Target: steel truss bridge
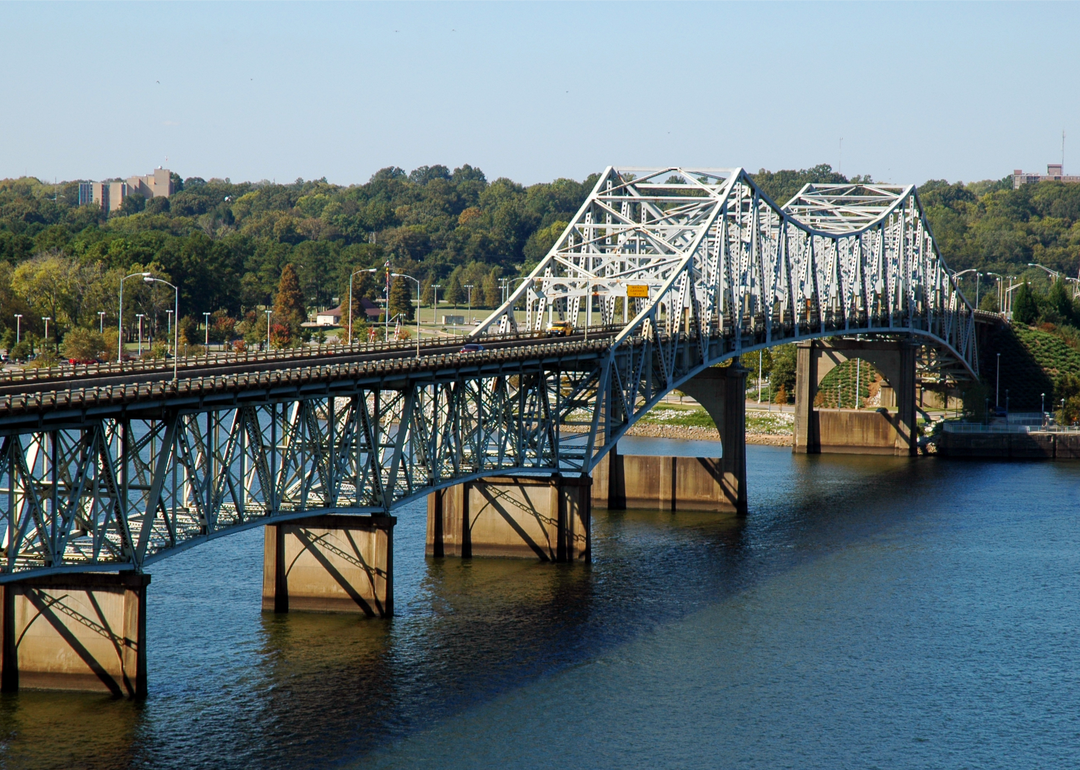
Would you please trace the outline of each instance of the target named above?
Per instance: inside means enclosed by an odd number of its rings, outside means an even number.
[[[0,381],[0,582],[67,571],[138,571],[183,548],[246,528],[323,513],[385,512],[402,503],[473,478],[503,474],[587,474],[633,423],[667,393],[706,368],[766,346],[829,336],[863,335],[923,341],[923,375],[949,382],[977,375],[974,316],[938,254],[913,187],[868,184],[809,185],[783,208],[771,201],[742,170],[607,169],[561,238],[526,280],[472,335],[485,349],[467,353],[444,342],[397,346],[337,348],[337,352],[252,361],[186,362],[177,381],[170,370],[49,374],[30,383]],[[565,339],[537,338],[556,318],[574,321],[579,331]]]

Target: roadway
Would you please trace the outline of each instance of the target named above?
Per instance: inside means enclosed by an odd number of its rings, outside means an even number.
[[[295,355],[244,353],[182,358],[177,361],[178,379],[215,378],[274,371],[377,362],[404,363],[417,360],[416,344],[396,343],[390,345],[345,347],[306,349]],[[22,396],[28,394],[96,388],[104,388],[173,381],[173,365],[171,360],[158,359],[149,365],[144,361],[111,364],[62,366],[38,370],[6,370],[0,381],[0,398]],[[471,340],[459,338],[452,344],[442,340],[421,342],[419,350],[421,360],[427,357],[461,355],[474,362],[499,357],[499,352],[541,345],[568,345],[578,342],[607,340],[616,335],[621,327],[589,331],[588,338],[583,332],[555,338],[526,335],[486,338],[482,341],[483,351],[462,353],[462,346]]]

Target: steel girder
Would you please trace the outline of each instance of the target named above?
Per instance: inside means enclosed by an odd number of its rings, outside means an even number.
[[[485,475],[586,471],[587,425],[561,435],[596,400],[599,353],[513,362],[488,373],[474,364],[460,374],[335,383],[332,392],[271,394],[230,404],[118,409],[115,413],[46,428],[17,428],[0,440],[0,582],[61,571],[138,570],[182,548],[249,527],[321,513],[387,512],[397,504],[426,495],[429,491]]]
[[[665,394],[705,368],[763,347],[819,337],[858,335],[919,339],[930,351],[923,356],[938,377],[954,380],[978,377],[974,311],[957,288],[937,250],[913,187],[868,184],[808,185],[782,208],[761,192],[742,169],[608,168],[560,239],[517,290],[474,333],[478,335],[520,328],[514,309],[524,306],[526,329],[540,330],[555,317],[581,323],[625,324],[605,360],[594,415],[592,462]]]

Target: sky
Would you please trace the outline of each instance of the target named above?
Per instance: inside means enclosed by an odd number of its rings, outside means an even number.
[[[609,165],[792,169],[827,163],[843,172],[895,183],[999,179],[1017,168],[1038,172],[1059,161],[1064,130],[1066,172],[1080,173],[1080,11],[1078,3],[568,3],[47,3],[0,3],[0,178],[30,175],[49,181],[126,177],[164,166],[182,175],[239,181],[319,179],[346,185],[366,182],[380,168],[472,164],[487,174],[529,184],[565,177],[580,179]]]

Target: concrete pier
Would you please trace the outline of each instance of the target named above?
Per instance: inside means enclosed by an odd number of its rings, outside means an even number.
[[[466,558],[480,556],[531,558],[555,562],[590,561],[591,479],[556,474],[552,477],[495,477],[476,480],[431,493],[428,498],[427,555],[436,557],[457,556]]]
[[[393,529],[396,517],[345,515],[320,515],[266,527],[264,545],[264,575],[262,605],[264,611],[280,613],[300,611],[363,614],[372,617],[390,617],[393,613]]]
[[[97,691],[135,698],[144,698],[147,693],[146,651],[146,588],[150,581],[150,575],[130,573],[70,573],[29,579],[0,585],[2,656],[0,684],[6,693],[28,688]]]
[[[745,507],[740,511],[737,499],[725,482],[722,458],[706,458],[624,455],[612,451],[594,476],[593,505],[615,510],[628,509],[648,509],[670,511],[704,511],[745,513]]]
[[[799,343],[797,347],[795,422],[793,453],[858,453],[912,455],[917,454],[915,368],[917,342],[890,342],[837,339],[828,341],[816,340]],[[896,413],[876,410],[817,410],[813,403],[821,382],[832,369],[844,362],[858,357],[873,364],[886,380],[895,396]]]

